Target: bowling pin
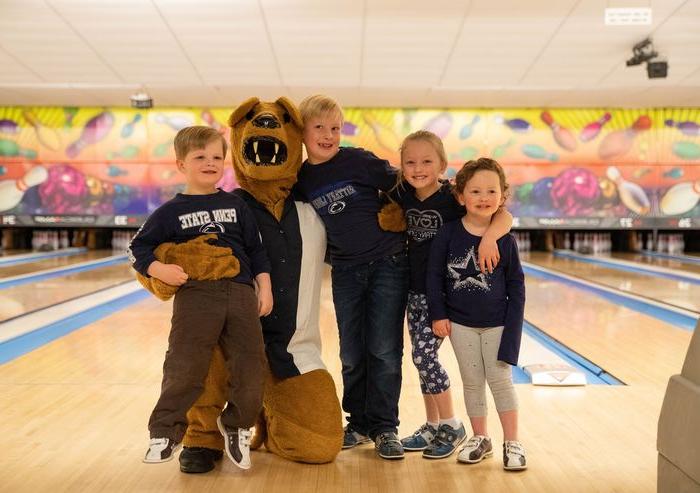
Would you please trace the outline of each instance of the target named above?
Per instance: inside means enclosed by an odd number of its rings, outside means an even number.
[[[124,140],[132,135],[136,124],[140,121],[142,117],[140,113],[137,113],[133,118],[133,119],[124,125],[121,130],[121,136]]]
[[[65,248],[69,248],[70,245],[69,240],[68,231],[66,230],[61,230],[60,235],[60,248],[64,249]]]
[[[593,122],[586,125],[582,130],[580,134],[579,139],[583,142],[587,142],[591,140],[595,139],[600,132],[602,128],[611,118],[611,113],[606,112],[601,118]]]
[[[686,141],[682,141],[678,142],[674,142],[672,146],[672,152],[677,156],[683,159],[690,160],[694,160],[700,158],[700,145],[694,142]]]
[[[432,118],[424,125],[423,129],[431,132],[443,139],[447,136],[452,127],[453,122],[453,118],[451,114],[447,112],[443,112]]]
[[[5,180],[0,183],[0,212],[12,209],[19,204],[28,188],[41,184],[48,178],[48,171],[42,166],[34,166],[20,180]]]
[[[372,130],[378,143],[386,150],[392,152],[398,152],[401,142],[392,129],[381,123],[369,112],[363,112],[363,118]]]
[[[32,149],[24,149],[20,148],[18,144],[11,140],[4,139],[0,139],[0,156],[5,156],[9,157],[22,156],[28,159],[34,159],[37,157],[37,153]]]
[[[155,116],[155,121],[166,125],[173,129],[173,130],[178,131],[193,124],[191,119],[183,116],[175,115],[170,116],[165,114],[160,113]]]
[[[85,147],[89,145],[94,144],[105,138],[111,130],[114,124],[114,117],[110,111],[104,111],[89,120],[85,125],[78,140],[72,143],[66,150],[66,155],[70,158],[75,158],[81,151]]]
[[[459,138],[462,140],[468,139],[472,134],[474,126],[480,121],[480,116],[475,114],[470,123],[464,125],[460,131]]]
[[[617,130],[610,133],[604,137],[599,146],[598,151],[599,157],[603,160],[608,160],[615,157],[623,155],[630,150],[638,133],[647,130],[651,127],[651,120],[648,116],[643,115],[636,120],[631,127],[624,130]]]
[[[520,118],[506,119],[502,115],[498,115],[494,117],[494,121],[499,124],[503,124],[515,132],[521,133],[525,133],[531,131],[532,125],[528,121]]]
[[[25,109],[23,116],[28,123],[33,127],[40,143],[49,149],[55,151],[59,150],[61,146],[61,141],[60,136],[55,128],[49,128],[43,125],[39,118],[30,111]]]
[[[609,167],[606,173],[608,178],[617,185],[618,194],[623,204],[630,210],[640,215],[647,215],[650,211],[651,205],[645,191],[638,185],[632,182],[625,180],[621,175],[620,171],[615,167]]]
[[[576,139],[569,129],[563,127],[555,121],[548,111],[541,112],[541,119],[552,131],[553,138],[560,147],[569,151],[575,151],[577,144]]]
[[[691,211],[697,205],[700,200],[700,180],[693,182],[685,182],[676,184],[666,191],[660,202],[660,210],[665,215],[679,215]]]

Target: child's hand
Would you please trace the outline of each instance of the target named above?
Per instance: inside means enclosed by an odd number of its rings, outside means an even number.
[[[432,321],[432,328],[435,335],[441,338],[448,337],[451,333],[451,324],[449,319],[443,319],[439,320]]]
[[[262,317],[269,315],[273,308],[273,299],[271,281],[269,273],[259,273],[255,279],[255,288],[258,299],[258,308],[259,316]]]
[[[500,254],[495,240],[491,240],[484,236],[481,241],[478,250],[479,268],[482,273],[492,273],[500,259]]]
[[[165,264],[158,261],[154,261],[149,266],[147,274],[171,286],[181,286],[187,281],[188,276],[180,266],[175,264]]]

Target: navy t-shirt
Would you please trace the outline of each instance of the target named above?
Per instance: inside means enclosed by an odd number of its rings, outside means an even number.
[[[496,241],[502,257],[492,273],[482,273],[478,266],[478,249],[481,237],[473,235],[466,230],[460,219],[445,225],[434,238],[430,252],[427,282],[427,295],[431,321],[448,319],[462,325],[479,328],[505,326],[497,359],[513,364],[517,364],[524,314],[525,292],[524,276],[517,249],[515,238],[509,233]]]
[[[208,233],[214,233],[218,236],[215,245],[231,248],[240,263],[240,273],[232,280],[252,285],[252,279],[261,272],[270,272],[270,266],[265,249],[262,244],[255,217],[249,207],[241,198],[220,190],[214,194],[198,195],[178,194],[153,212],[131,241],[128,250],[130,260],[135,270],[148,278],[147,270],[151,263],[156,260],[154,252],[159,245],[166,242],[182,243]]]
[[[310,202],[321,218],[326,228],[331,265],[349,265],[365,263],[402,251],[405,247],[405,234],[382,231],[378,223],[377,215],[382,206],[378,191],[389,191],[396,183],[397,170],[391,167],[388,161],[379,158],[370,152],[357,148],[340,148],[338,153],[331,159],[323,163],[314,165],[304,162],[298,175],[298,181],[295,187],[295,193],[302,200]]]
[[[426,280],[428,259],[432,240],[442,226],[463,216],[466,212],[453,195],[450,183],[443,180],[439,189],[424,200],[418,199],[415,194],[415,190],[409,183],[403,183],[389,194],[403,208],[407,223],[408,251],[410,266],[410,290],[415,293],[423,295],[426,291]]]

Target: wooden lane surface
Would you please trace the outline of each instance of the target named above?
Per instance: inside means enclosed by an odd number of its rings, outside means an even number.
[[[49,278],[30,283],[13,286],[0,290],[0,322],[31,311],[42,308],[109,287],[134,279],[134,272],[126,261],[122,263],[74,273],[63,276]]]
[[[111,256],[116,254],[111,250],[92,250],[87,252],[74,255],[70,255],[43,259],[38,259],[34,261],[13,265],[8,265],[4,266],[0,263],[0,279],[15,276],[33,273],[43,270],[63,267],[79,263]]]
[[[618,270],[613,268],[564,257],[558,257],[548,253],[540,252],[530,252],[526,260],[543,267],[550,268],[597,283],[624,291],[644,296],[700,313],[700,284],[695,284],[638,273]]]
[[[608,301],[602,297],[555,281],[539,279],[533,276],[526,276],[526,319],[556,339],[630,385],[640,385],[650,383],[656,386],[665,386],[669,376],[680,371],[692,333],[620,305]]]
[[[636,253],[622,252],[615,252],[610,255],[614,258],[629,261],[637,262],[643,265],[649,265],[671,269],[700,275],[700,264],[673,259],[658,257]]]
[[[0,456],[0,483],[5,491],[89,491],[334,492],[517,491],[562,492],[618,491],[623,492],[655,492],[656,472],[655,433],[665,383],[661,379],[641,379],[630,386],[594,386],[574,388],[550,388],[516,385],[521,411],[521,439],[527,447],[530,469],[520,474],[502,471],[500,426],[489,393],[489,426],[494,442],[495,456],[473,467],[456,463],[455,458],[438,461],[423,460],[417,452],[400,461],[378,460],[370,444],[342,452],[333,464],[307,465],[288,462],[266,452],[253,452],[253,469],[243,473],[225,459],[213,472],[203,475],[181,475],[177,461],[153,465],[140,463],[147,441],[146,421],[159,392],[162,362],[168,334],[171,304],[148,299],[70,334],[0,367],[0,433],[4,438],[4,452]],[[408,345],[404,357],[400,435],[410,434],[425,418],[415,369],[410,362]],[[341,383],[337,333],[327,277],[321,299],[324,356],[339,392]],[[441,358],[452,379],[456,413],[466,418],[461,395],[461,380],[448,341],[441,350]],[[668,375],[679,370],[678,358],[664,367]],[[527,304],[538,305],[537,289],[531,296]]]

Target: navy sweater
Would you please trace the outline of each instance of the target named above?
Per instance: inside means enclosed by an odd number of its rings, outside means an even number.
[[[403,183],[389,194],[403,208],[407,223],[408,251],[410,266],[410,290],[417,294],[425,294],[426,286],[427,266],[432,240],[443,225],[462,217],[465,213],[465,209],[459,203],[453,194],[449,181],[443,181],[440,188],[434,193],[422,201],[416,197],[414,188],[409,183]]]
[[[519,353],[524,313],[525,293],[524,276],[514,237],[510,234],[504,236],[497,241],[501,259],[492,274],[483,274],[479,271],[477,253],[481,237],[470,234],[464,227],[460,219],[444,226],[434,238],[430,253],[427,282],[427,295],[431,320],[448,319],[462,325],[478,328],[504,326],[498,357],[502,361],[516,366]]]
[[[405,247],[405,234],[382,231],[378,223],[377,215],[382,205],[377,191],[389,191],[396,183],[397,170],[391,167],[388,161],[379,158],[370,152],[357,148],[340,148],[338,153],[332,158],[324,163],[313,165],[305,162],[299,172],[295,192],[300,199],[310,202],[321,218],[326,228],[331,265],[349,265],[365,263],[402,251]]]
[[[198,195],[178,194],[153,212],[131,241],[128,250],[129,257],[135,270],[148,278],[147,269],[155,259],[154,250],[161,244],[166,242],[183,243],[204,234],[213,233],[217,234],[215,245],[231,248],[240,263],[240,272],[233,280],[251,285],[254,277],[263,272],[270,272],[270,265],[264,248],[261,241],[255,218],[247,205],[241,198],[220,190],[214,194]]]

